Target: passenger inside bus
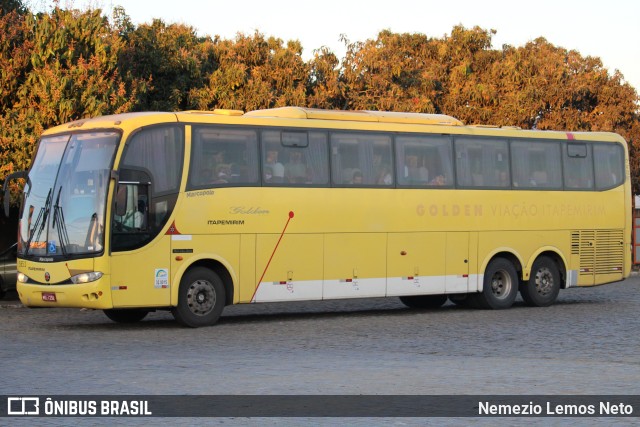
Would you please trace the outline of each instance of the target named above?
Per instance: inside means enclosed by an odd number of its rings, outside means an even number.
[[[265,171],[267,167],[270,168],[272,175],[270,182],[277,183],[283,183],[284,179],[285,172],[284,167],[278,160],[278,151],[270,148],[267,152],[265,162]]]
[[[297,150],[289,152],[289,162],[284,165],[285,175],[288,182],[293,183],[308,183],[309,179],[307,167],[303,160],[303,153]]]
[[[356,170],[354,171],[353,172],[352,179],[350,180],[350,184],[357,185],[359,185],[363,183],[363,176],[361,171],[360,170]]]

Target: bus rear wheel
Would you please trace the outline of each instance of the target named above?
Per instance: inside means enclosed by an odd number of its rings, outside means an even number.
[[[178,300],[178,305],[172,309],[172,313],[175,319],[184,326],[193,327],[209,326],[215,324],[219,318],[223,310],[225,303],[225,289],[222,281],[218,275],[210,269],[203,267],[196,267],[186,273],[180,282]]]
[[[111,320],[118,323],[135,323],[141,321],[148,314],[148,310],[136,309],[106,309],[102,312]]]
[[[447,295],[419,295],[417,296],[403,296],[399,297],[400,301],[408,307],[413,308],[437,308],[443,305],[447,300]]]
[[[531,306],[544,307],[552,305],[556,300],[559,293],[561,280],[559,271],[555,262],[548,257],[544,256],[537,259],[534,263],[529,280],[520,284],[520,293],[525,303]]]
[[[514,266],[509,260],[502,258],[496,258],[490,262],[485,271],[482,292],[469,295],[470,305],[474,307],[488,309],[505,309],[511,307],[518,293],[518,276]]]

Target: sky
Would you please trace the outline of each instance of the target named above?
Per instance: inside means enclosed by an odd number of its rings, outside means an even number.
[[[583,56],[598,56],[610,73],[619,70],[627,81],[640,93],[640,0],[530,0],[526,2],[514,0],[324,0],[315,2],[282,0],[103,0],[89,1],[105,9],[120,4],[135,24],[147,23],[157,17],[168,23],[182,23],[194,27],[199,35],[217,35],[225,39],[234,39],[237,33],[252,34],[257,30],[266,35],[278,37],[284,41],[298,39],[304,48],[303,59],[311,58],[315,49],[326,46],[342,58],[346,49],[340,39],[341,34],[353,42],[376,38],[379,31],[386,29],[399,33],[419,33],[438,38],[450,33],[454,26],[461,24],[467,28],[477,26],[498,31],[492,38],[493,48],[500,49],[503,44],[521,46],[539,37],[543,37],[555,45],[571,50],[576,50]]]

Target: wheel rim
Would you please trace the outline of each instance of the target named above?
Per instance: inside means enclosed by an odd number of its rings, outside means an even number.
[[[206,280],[197,280],[190,285],[187,295],[187,303],[190,310],[193,314],[200,316],[206,315],[213,310],[216,302],[216,294],[212,283]]]
[[[496,298],[501,300],[509,297],[513,284],[511,277],[506,270],[499,270],[494,273],[491,282],[491,289],[492,293]]]
[[[542,267],[536,272],[535,279],[535,290],[538,294],[542,295],[546,295],[550,293],[553,287],[554,281],[553,275],[550,269],[546,267]]]

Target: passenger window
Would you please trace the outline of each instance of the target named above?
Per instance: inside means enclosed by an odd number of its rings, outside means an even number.
[[[451,139],[443,136],[397,136],[396,141],[396,161],[397,181],[399,185],[413,187],[448,186],[453,185],[453,173],[451,149]]]
[[[564,168],[564,184],[566,189],[571,190],[586,190],[594,188],[593,167],[593,160],[591,152],[591,147],[586,144],[574,143],[567,143],[563,158]]]
[[[519,140],[512,142],[511,147],[513,178],[513,186],[518,188],[533,189],[562,189],[561,156],[560,143],[538,140]]]
[[[322,186],[328,185],[328,161],[327,134],[322,132],[282,131],[262,131],[262,167],[263,175],[262,180],[265,185]]]
[[[508,146],[506,140],[495,140],[483,138],[476,138],[463,136],[455,138],[456,164],[456,169],[457,181],[460,186],[465,187],[502,188],[510,187],[510,175]]]
[[[594,152],[596,185],[596,188],[601,190],[616,187],[624,182],[624,154],[623,149],[620,145],[614,144],[595,144],[593,148]]]
[[[343,133],[331,134],[332,166],[332,175],[333,183],[340,186],[376,186],[389,187],[393,185],[393,165],[392,160],[391,137],[387,135],[373,134]]]
[[[145,170],[149,172],[153,183],[153,197],[161,194],[174,193],[178,192],[182,175],[183,153],[183,133],[181,127],[169,126],[159,126],[142,130],[134,135],[128,143],[120,167]]]
[[[120,184],[116,192],[116,212],[112,238],[112,249],[115,251],[135,249],[150,241],[162,230],[175,206],[182,176],[184,145],[184,134],[182,126],[155,126],[140,131],[132,137],[125,148],[119,170],[119,178]]]
[[[258,152],[257,133],[252,130],[226,129],[216,126],[199,126],[193,128],[193,139],[188,187],[189,190],[224,186],[237,186],[258,185]]]

